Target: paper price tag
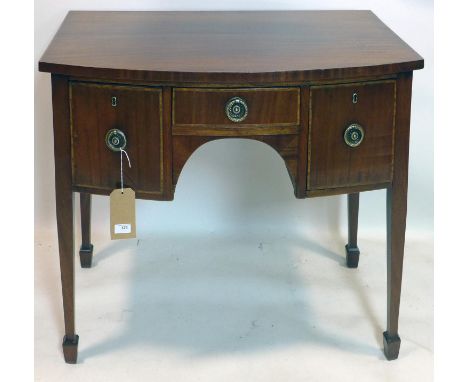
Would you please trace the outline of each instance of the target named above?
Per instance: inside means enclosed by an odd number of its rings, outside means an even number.
[[[123,189],[114,189],[110,195],[110,231],[112,240],[119,239],[136,238],[135,197],[135,192],[130,188],[125,188]]]
[[[116,224],[114,227],[114,233],[118,234],[123,233],[131,233],[131,224]]]

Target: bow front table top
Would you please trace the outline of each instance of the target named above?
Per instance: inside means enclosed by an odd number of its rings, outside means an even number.
[[[359,192],[387,189],[387,313],[387,329],[383,335],[383,348],[387,359],[397,359],[400,345],[398,324],[406,219],[412,71],[423,68],[423,59],[370,11],[140,12],[99,12],[73,11],[68,14],[39,62],[39,71],[51,73],[55,164],[56,206],[65,327],[63,349],[66,363],[76,363],[79,337],[76,333],[74,298],[73,192],[80,192],[82,240],[79,253],[82,268],[91,267],[93,252],[90,231],[91,194],[107,195],[122,187],[133,189],[137,198],[165,201],[172,200],[179,175],[192,153],[206,142],[233,137],[257,140],[271,146],[283,158],[297,198],[344,194],[348,197],[348,243],[345,248],[346,264],[351,268],[357,268],[360,253],[357,243]],[[121,149],[128,153],[132,166],[120,172]]]

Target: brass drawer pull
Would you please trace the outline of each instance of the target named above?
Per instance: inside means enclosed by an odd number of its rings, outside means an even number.
[[[244,121],[248,114],[248,107],[246,101],[240,97],[234,97],[229,99],[225,107],[226,117],[227,115],[228,119],[234,122],[239,122]]]
[[[106,134],[105,138],[105,142],[108,148],[113,151],[116,152],[120,151],[120,149],[125,149],[127,144],[126,136],[125,135],[121,130],[117,129],[110,129]]]
[[[359,146],[362,142],[365,134],[362,126],[356,123],[353,123],[347,127],[344,133],[344,140],[347,145],[351,147],[355,147]]]

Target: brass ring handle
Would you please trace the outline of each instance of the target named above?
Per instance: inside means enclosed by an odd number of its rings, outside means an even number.
[[[248,112],[248,107],[246,102],[243,98],[239,97],[234,97],[229,99],[225,107],[225,112],[228,119],[234,122],[240,122],[246,119]]]
[[[351,147],[355,147],[359,146],[362,142],[364,138],[365,135],[364,130],[362,126],[356,123],[353,123],[347,127],[344,133],[344,140],[347,145]]]
[[[120,149],[125,149],[127,144],[127,140],[125,135],[121,130],[117,129],[111,129],[106,133],[105,140],[106,145],[111,151],[118,152],[120,151]]]

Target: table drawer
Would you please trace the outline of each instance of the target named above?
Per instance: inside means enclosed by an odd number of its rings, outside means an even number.
[[[185,133],[190,132],[189,128],[194,128],[195,132],[197,128],[232,129],[239,127],[253,128],[260,127],[281,133],[281,128],[296,127],[295,132],[300,123],[300,95],[299,88],[279,88],[272,88],[208,89],[204,88],[177,88],[173,90],[173,102],[172,117],[173,131],[181,131]]]
[[[392,80],[311,87],[310,94],[310,122],[308,152],[308,170],[307,189],[312,190],[362,185],[386,183],[391,181],[392,177],[396,90],[396,82]]]
[[[106,145],[107,133],[115,128],[124,134],[126,141],[125,149],[131,161],[131,169],[124,160],[124,184],[140,193],[161,194],[163,190],[163,136],[162,113],[162,89],[155,87],[150,87],[77,82],[70,82],[70,105],[72,138],[73,186],[108,191],[120,186],[120,150],[113,151]]]

